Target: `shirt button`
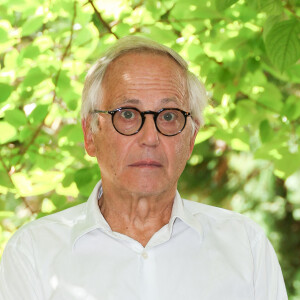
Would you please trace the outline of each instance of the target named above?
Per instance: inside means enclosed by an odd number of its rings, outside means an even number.
[[[148,258],[148,256],[147,252],[143,252],[142,255],[143,258],[146,259]]]

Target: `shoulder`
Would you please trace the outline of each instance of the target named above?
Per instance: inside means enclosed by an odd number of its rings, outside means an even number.
[[[265,237],[264,231],[259,225],[249,218],[239,213],[229,210],[208,205],[184,199],[184,205],[187,210],[200,222],[205,232],[219,232],[222,234],[231,236],[242,237],[248,240],[252,246],[259,240]]]
[[[43,239],[46,235],[49,239],[52,236],[61,237],[65,236],[71,232],[73,228],[86,214],[86,203],[83,203],[56,213],[37,219],[28,223],[24,225],[16,231],[9,241],[8,245],[13,246],[21,243],[23,244],[27,242],[30,243],[36,241],[40,238]]]

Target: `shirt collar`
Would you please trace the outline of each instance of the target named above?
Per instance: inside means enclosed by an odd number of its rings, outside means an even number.
[[[187,201],[182,199],[178,191],[176,191],[176,194],[174,200],[170,221],[168,225],[170,229],[170,231],[172,227],[174,222],[175,221],[177,217],[190,227],[194,229],[196,231],[202,236],[202,227],[200,221],[194,216],[192,212],[187,209],[184,202]]]
[[[93,190],[87,201],[83,207],[83,209],[74,226],[72,230],[71,242],[73,247],[78,239],[87,233],[95,229],[100,228],[104,230],[110,230],[110,227],[102,215],[98,205],[98,199],[99,199],[98,195],[102,188],[102,184],[101,179],[96,185]]]
[[[93,230],[97,229],[101,229],[104,231],[112,231],[109,225],[103,216],[99,208],[98,204],[98,200],[101,196],[102,192],[102,184],[101,179],[96,185],[93,190],[86,203],[72,230],[71,242],[73,247],[78,239],[87,233]],[[184,206],[184,200],[180,196],[179,192],[176,191],[170,220],[168,224],[169,230],[171,233],[175,220],[178,218],[184,222],[187,225],[197,231],[202,238],[202,227],[200,221]]]

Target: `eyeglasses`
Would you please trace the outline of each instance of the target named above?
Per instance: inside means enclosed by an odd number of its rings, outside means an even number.
[[[166,136],[173,136],[179,134],[185,128],[187,117],[191,116],[191,112],[186,112],[180,109],[176,108],[164,108],[156,112],[148,110],[142,112],[136,108],[128,107],[122,107],[111,111],[95,110],[91,113],[101,113],[110,114],[112,117],[112,123],[116,131],[121,134],[128,136],[133,135],[139,132],[143,126],[145,121],[145,114],[152,114],[155,124],[157,131]]]

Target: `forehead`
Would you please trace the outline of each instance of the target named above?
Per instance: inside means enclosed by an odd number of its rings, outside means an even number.
[[[152,53],[146,52],[131,52],[121,56],[112,62],[107,69],[102,84],[102,91],[103,103],[107,106],[112,106],[128,99],[134,99],[145,103],[162,101],[164,99],[172,99],[182,104],[187,101],[186,82],[186,72],[176,61],[165,54]]]

